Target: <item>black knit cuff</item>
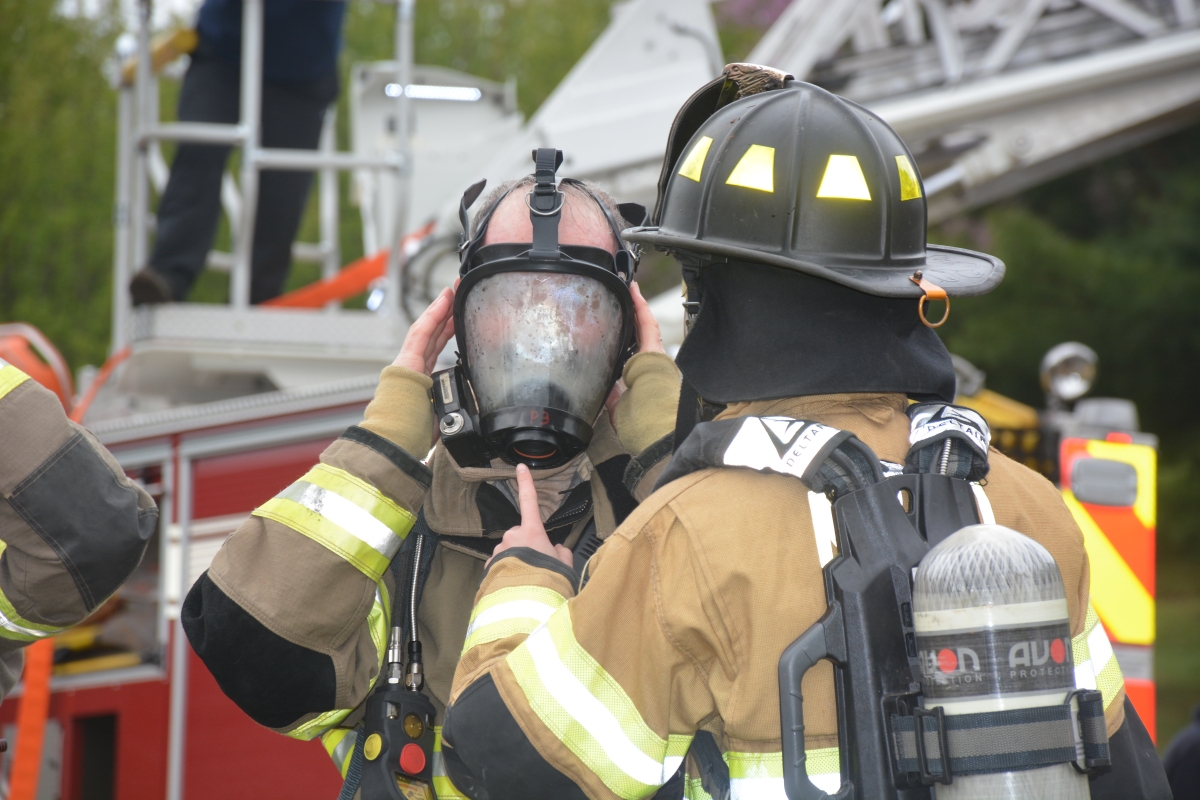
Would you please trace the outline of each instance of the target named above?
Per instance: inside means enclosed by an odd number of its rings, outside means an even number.
[[[487,574],[498,561],[508,557],[516,557],[532,567],[554,571],[566,578],[572,587],[578,586],[579,576],[573,568],[569,567],[557,558],[527,547],[516,547],[504,551],[493,558],[485,570],[483,578],[486,579]]]

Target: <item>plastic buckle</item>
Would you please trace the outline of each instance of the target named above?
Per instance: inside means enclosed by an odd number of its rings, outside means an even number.
[[[1091,710],[1090,716],[1104,721],[1103,695],[1099,690],[1085,689],[1076,689],[1069,693],[1063,703],[1071,707],[1073,729],[1076,737],[1077,757],[1071,764],[1078,773],[1088,775],[1107,772],[1111,766],[1107,737],[1103,743],[1089,740],[1084,734],[1084,730],[1081,720],[1085,709]],[[1097,749],[1101,749],[1105,755],[1095,754],[1088,756],[1089,747]]]
[[[919,780],[923,786],[931,786],[935,783],[951,784],[953,779],[948,746],[948,737],[943,708],[939,706],[932,709],[914,707],[911,713],[914,723],[914,730]],[[935,728],[940,751],[942,768],[941,773],[936,774],[930,771],[924,736],[925,730],[921,719],[929,716],[935,720]]]

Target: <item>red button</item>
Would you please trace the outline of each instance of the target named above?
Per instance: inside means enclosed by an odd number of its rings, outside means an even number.
[[[426,767],[426,757],[421,747],[417,744],[413,743],[409,743],[403,747],[399,759],[399,763],[402,770],[411,775],[417,775]]]

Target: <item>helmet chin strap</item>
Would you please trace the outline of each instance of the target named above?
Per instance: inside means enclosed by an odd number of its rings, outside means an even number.
[[[555,174],[563,159],[562,151],[551,148],[539,148],[534,152],[535,170],[535,185],[526,198],[530,213],[533,235],[532,247],[528,254],[531,260],[557,261],[560,257],[558,230],[565,197],[557,186]]]

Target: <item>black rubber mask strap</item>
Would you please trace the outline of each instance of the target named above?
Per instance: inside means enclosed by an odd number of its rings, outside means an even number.
[[[533,233],[532,247],[529,253],[530,259],[552,261],[560,259],[558,231],[564,199],[556,184],[555,173],[562,161],[562,152],[551,148],[538,148],[533,154],[536,167],[534,188],[527,196]]]

